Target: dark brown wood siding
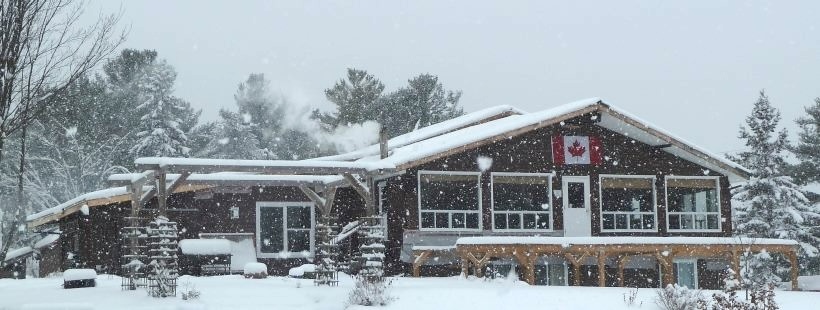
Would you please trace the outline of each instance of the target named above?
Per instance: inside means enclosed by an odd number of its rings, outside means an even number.
[[[390,200],[408,217],[403,228],[412,230],[418,229],[417,174],[419,170],[444,171],[480,171],[476,160],[480,156],[493,158],[492,167],[482,175],[482,229],[491,231],[490,172],[554,173],[553,190],[561,190],[561,176],[566,175],[590,176],[592,236],[642,235],[647,236],[663,236],[670,235],[666,228],[666,200],[664,190],[664,177],[668,175],[693,176],[721,176],[721,196],[722,232],[702,233],[676,233],[676,235],[699,236],[731,236],[731,212],[728,179],[722,175],[663,151],[661,147],[654,147],[634,140],[626,136],[595,125],[588,114],[563,124],[543,128],[518,136],[439,159],[408,170],[401,178],[401,183],[404,187],[404,197]],[[656,176],[655,185],[657,212],[657,232],[601,232],[600,221],[599,177],[605,174]],[[555,165],[552,160],[551,137],[558,134],[567,135],[598,136],[602,141],[604,159],[602,165]],[[563,230],[562,201],[553,196],[553,219],[553,229]]]

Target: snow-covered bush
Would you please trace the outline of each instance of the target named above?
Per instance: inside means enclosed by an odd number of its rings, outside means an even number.
[[[638,307],[642,306],[643,302],[637,303],[637,300],[638,288],[633,288],[635,289],[629,289],[629,291],[628,292],[623,294],[623,298],[624,302],[627,307],[632,307],[637,305]]]
[[[708,302],[698,290],[691,290],[684,286],[679,286],[674,284],[670,284],[663,289],[659,289],[656,291],[657,295],[655,301],[660,308],[664,310],[680,310],[707,309]]]
[[[762,287],[753,287],[751,292],[746,294],[750,301],[737,298],[737,293],[741,286],[741,281],[735,280],[735,273],[730,270],[724,280],[725,286],[724,291],[712,295],[713,301],[709,309],[712,310],[722,310],[726,309],[737,310],[775,310],[780,309],[774,301],[774,285],[770,284]]]
[[[781,282],[781,278],[776,275],[775,270],[777,265],[771,255],[764,250],[758,253],[745,252],[740,260],[741,266],[740,271],[741,275],[740,283],[742,288],[747,289],[758,290],[771,285],[775,286]]]
[[[381,278],[377,278],[357,276],[355,286],[349,296],[348,305],[375,306],[385,306],[395,299],[389,292],[392,281]]]
[[[201,292],[196,289],[195,285],[189,282],[184,282],[181,286],[181,298],[184,300],[194,300],[199,298],[201,294]]]
[[[243,271],[244,278],[262,279],[268,276],[267,270],[267,266],[263,263],[255,262],[250,262],[245,265]]]

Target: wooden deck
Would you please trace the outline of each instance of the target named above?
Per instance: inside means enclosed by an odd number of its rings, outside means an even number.
[[[555,237],[470,237],[459,239],[455,251],[461,259],[462,274],[468,275],[472,267],[477,277],[483,277],[482,272],[490,260],[500,258],[512,258],[518,263],[524,275],[525,282],[535,284],[535,264],[539,257],[548,256],[564,257],[573,270],[573,278],[571,284],[577,286],[581,284],[581,274],[580,269],[584,261],[590,258],[597,258],[598,275],[605,274],[606,262],[608,258],[613,258],[617,261],[619,286],[624,285],[624,266],[635,256],[647,256],[656,259],[661,269],[663,286],[674,283],[673,274],[673,259],[682,257],[719,258],[727,260],[735,272],[739,273],[741,254],[747,251],[755,252],[766,251],[785,255],[790,260],[791,268],[790,276],[793,291],[798,289],[798,278],[797,245],[794,241],[775,239],[754,239],[744,240],[732,238],[645,237],[597,237],[577,238]],[[428,249],[421,248],[414,251],[415,258],[413,266],[414,275],[418,275],[418,269],[430,256],[443,249],[432,248]],[[606,278],[598,276],[598,286],[606,286]]]

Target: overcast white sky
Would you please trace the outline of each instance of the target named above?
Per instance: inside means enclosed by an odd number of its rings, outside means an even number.
[[[299,103],[329,108],[322,91],[343,76],[346,67],[366,69],[384,82],[389,90],[403,86],[408,78],[426,72],[437,74],[447,88],[464,90],[461,102],[467,112],[494,105],[509,104],[532,112],[583,98],[600,97],[674,133],[718,153],[742,148],[742,143],[736,138],[739,125],[750,111],[760,89],[764,87],[793,135],[796,130],[793,119],[820,94],[820,39],[817,24],[820,1],[598,1],[548,3],[544,1],[172,1],[128,1],[92,0],[89,12],[123,10],[123,24],[132,27],[124,47],[155,50],[178,70],[177,94],[203,110],[204,119],[215,119],[219,107],[234,107],[233,97],[237,84],[253,72],[263,72],[272,82],[272,88]]]

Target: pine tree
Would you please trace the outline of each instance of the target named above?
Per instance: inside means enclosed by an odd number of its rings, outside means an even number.
[[[130,151],[134,157],[149,156],[168,156],[172,157],[187,156],[189,152],[187,133],[191,128],[193,121],[198,118],[199,112],[194,112],[189,103],[172,95],[173,85],[176,78],[176,73],[173,68],[164,61],[155,61],[143,69],[140,75],[136,76],[133,87],[139,91],[136,113],[141,116],[137,126],[139,130],[136,135],[137,141]]]
[[[331,113],[323,113],[318,111],[314,111],[314,117],[318,119],[324,126],[326,130],[331,131],[340,125],[353,124],[358,124],[368,121],[378,121],[380,109],[377,104],[380,97],[385,87],[377,78],[363,70],[348,68],[346,79],[341,79],[332,87],[325,90],[325,95],[330,102],[336,105],[337,112]]]
[[[797,119],[796,123],[800,126],[801,130],[798,136],[798,143],[791,149],[800,161],[792,170],[791,174],[795,179],[798,184],[805,184],[813,182],[820,182],[820,98],[816,98],[813,106],[805,107],[806,116]]]
[[[768,97],[761,91],[759,99],[755,104],[751,115],[746,118],[746,127],[741,127],[740,138],[744,140],[749,149],[731,158],[753,171],[753,177],[732,193],[735,203],[734,219],[735,233],[740,236],[755,238],[770,238],[793,239],[800,243],[800,255],[804,258],[818,256],[818,247],[820,240],[811,230],[820,217],[816,209],[810,205],[800,188],[785,173],[786,163],[784,159],[784,152],[787,145],[787,134],[785,130],[776,131],[781,114],[769,103]]]
[[[221,120],[216,123],[214,133],[204,150],[197,154],[197,156],[209,158],[244,159],[266,159],[266,151],[260,148],[260,142],[257,135],[255,126],[250,121],[251,117],[247,114],[241,115],[239,113],[228,111],[224,109],[220,111]]]
[[[275,138],[277,133],[281,130],[285,106],[284,98],[278,97],[274,97],[270,92],[269,81],[265,79],[264,74],[250,74],[246,81],[239,84],[237,92],[234,96],[235,101],[237,105],[239,114],[251,117],[247,122],[252,125],[263,148],[268,147],[268,143]]]
[[[458,105],[462,92],[445,90],[444,86],[440,83],[437,76],[429,74],[422,74],[408,81],[408,86],[400,89],[384,97],[379,104],[381,119],[386,126],[389,136],[395,136],[409,132],[419,127],[427,126],[462,115],[464,110]]]

